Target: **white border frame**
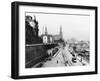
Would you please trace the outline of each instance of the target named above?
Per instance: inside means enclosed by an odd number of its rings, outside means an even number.
[[[95,71],[95,47],[94,43],[95,45],[95,10],[80,9],[64,8],[58,8],[50,7],[30,6],[24,6],[20,5],[19,8],[19,74],[20,76],[27,75],[35,75],[48,74],[63,73],[69,73],[80,72],[84,72]],[[36,68],[26,69],[25,66],[25,12],[31,12],[29,11],[34,12],[44,12],[53,13],[57,13],[61,12],[66,13],[68,12],[74,14],[89,14],[90,16],[90,55],[91,53],[90,58],[90,65],[88,66],[83,66],[73,67],[69,67],[65,68],[67,67],[48,68]]]

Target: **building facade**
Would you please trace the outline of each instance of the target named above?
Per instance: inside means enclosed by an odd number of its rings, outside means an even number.
[[[49,43],[57,43],[62,41],[63,39],[62,27],[60,27],[60,30],[59,34],[54,35],[48,34],[47,29],[47,27],[45,27],[45,31],[44,34],[41,35],[41,37],[43,41],[43,43],[46,43],[44,44]]]
[[[53,41],[54,39],[53,40],[53,35],[48,34],[47,29],[47,27],[45,27],[45,31],[44,34],[41,35],[41,37],[43,41],[44,44],[51,43],[55,42]]]
[[[40,38],[38,34],[39,32],[39,27],[38,29],[39,25],[38,27],[38,20],[37,22],[35,15],[33,19],[31,16],[26,16],[25,23],[25,34],[26,44],[33,44],[42,43],[42,39]]]

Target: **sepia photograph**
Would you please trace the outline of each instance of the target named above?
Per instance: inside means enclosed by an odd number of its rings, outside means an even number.
[[[90,15],[86,14],[76,14],[58,13],[48,13],[44,12],[38,13],[30,12],[26,12],[25,15],[25,67],[28,68],[36,68],[53,67],[68,67],[81,66],[85,66],[89,65],[90,59],[90,22]]]

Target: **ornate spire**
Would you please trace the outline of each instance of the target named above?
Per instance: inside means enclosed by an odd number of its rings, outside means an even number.
[[[48,34],[46,25],[45,28],[45,34]]]
[[[62,33],[62,26],[60,24],[60,33],[59,33],[61,37],[62,38],[63,38]]]

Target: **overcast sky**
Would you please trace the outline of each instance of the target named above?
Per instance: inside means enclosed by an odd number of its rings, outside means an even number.
[[[57,34],[59,34],[60,28],[60,26],[62,26],[63,38],[66,40],[71,38],[75,38],[79,40],[89,40],[90,34],[90,27],[89,23],[90,19],[89,16],[77,15],[69,15],[65,14],[67,15],[57,14],[50,14],[36,13],[26,13],[26,15],[29,15],[33,17],[35,15],[37,20],[39,24],[39,35],[40,35],[45,31],[43,31],[44,29],[42,28],[46,26],[49,34],[54,34],[52,35]]]

